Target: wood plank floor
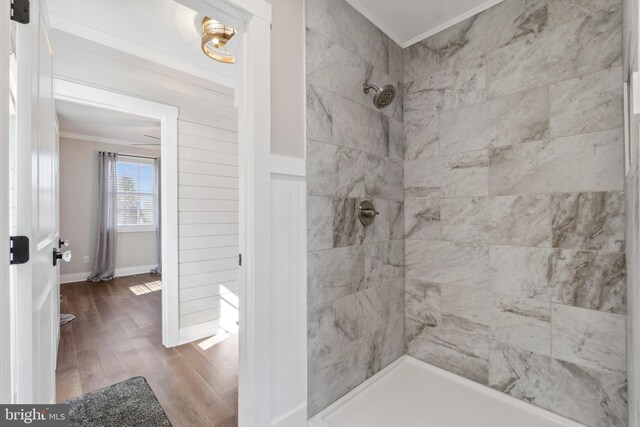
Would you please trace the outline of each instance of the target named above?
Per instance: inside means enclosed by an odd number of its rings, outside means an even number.
[[[65,284],[61,286],[62,303],[60,312],[74,314],[77,320],[62,326],[57,371],[57,398],[59,402],[115,383],[133,376],[145,377],[165,410],[174,427],[189,426],[207,426],[226,427],[237,426],[237,387],[238,351],[237,334],[223,339],[217,337],[169,349],[164,348],[161,342],[161,296],[159,276],[145,274],[115,279],[110,282]]]

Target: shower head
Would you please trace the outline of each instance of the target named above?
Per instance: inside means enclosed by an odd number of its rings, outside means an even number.
[[[396,96],[396,88],[391,85],[386,85],[381,88],[374,85],[369,85],[367,80],[363,85],[363,89],[365,94],[369,94],[369,90],[374,90],[375,94],[373,98],[373,102],[374,106],[378,109],[383,109],[389,106],[394,100]]]

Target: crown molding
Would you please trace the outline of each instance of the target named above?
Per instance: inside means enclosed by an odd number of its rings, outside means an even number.
[[[401,46],[404,48],[408,47],[440,32],[480,13],[485,10],[500,3],[505,0],[489,0],[484,3],[437,26],[423,33],[404,42]]]
[[[393,31],[390,27],[385,24],[374,14],[359,0],[344,0],[348,3],[395,42],[404,49],[410,46],[436,34],[481,12],[503,1],[504,0],[489,0],[451,19],[416,36],[406,40]]]

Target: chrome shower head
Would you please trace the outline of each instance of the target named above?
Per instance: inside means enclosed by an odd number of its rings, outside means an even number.
[[[371,89],[375,90],[375,94],[373,98],[373,102],[374,106],[378,109],[383,109],[387,107],[395,100],[396,94],[396,88],[391,85],[386,85],[381,88],[374,85],[369,85],[367,80],[363,85],[364,94],[368,94]]]

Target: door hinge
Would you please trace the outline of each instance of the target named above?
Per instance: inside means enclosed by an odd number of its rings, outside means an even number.
[[[239,254],[239,266],[242,266],[242,254]]]
[[[29,238],[25,236],[10,236],[10,264],[13,265],[19,264],[23,264],[29,261]]]
[[[10,3],[11,11],[10,9],[11,16],[11,20],[24,24],[28,24],[30,21],[30,0],[11,0]]]

